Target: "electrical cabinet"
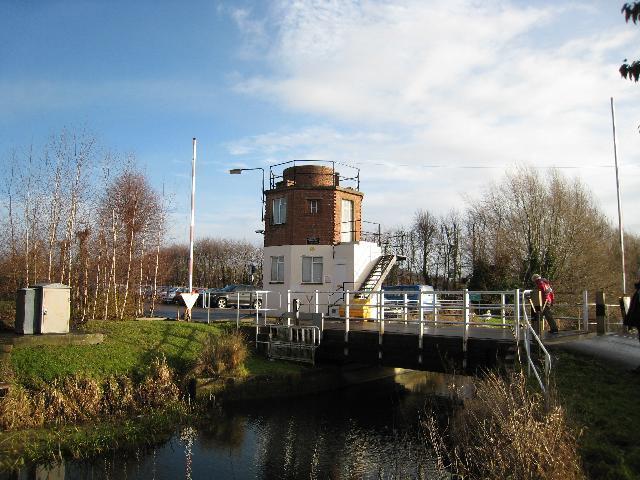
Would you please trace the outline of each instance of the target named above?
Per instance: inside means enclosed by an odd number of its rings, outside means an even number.
[[[33,334],[38,332],[40,327],[39,323],[40,317],[36,307],[36,290],[33,288],[22,288],[17,291],[16,302],[16,308],[15,329],[16,333],[23,334]]]
[[[16,324],[15,328],[17,333],[26,334],[68,333],[70,317],[70,287],[57,283],[43,283],[27,288],[18,290],[16,306]]]

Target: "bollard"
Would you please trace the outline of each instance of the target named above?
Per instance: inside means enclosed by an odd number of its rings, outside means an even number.
[[[582,319],[583,325],[583,330],[588,333],[589,331],[589,312],[588,295],[588,291],[584,289],[583,294]]]
[[[292,305],[293,311],[295,315],[295,320],[294,322],[296,326],[300,326],[300,318],[299,320],[300,314],[300,299],[296,298],[293,301]]]
[[[607,314],[606,303],[605,299],[606,299],[605,293],[602,291],[596,291],[595,297],[596,309],[597,335],[603,335],[607,333],[607,327],[606,320]]]

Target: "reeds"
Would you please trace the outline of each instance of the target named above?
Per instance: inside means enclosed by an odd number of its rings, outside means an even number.
[[[27,389],[15,384],[0,402],[0,429],[7,430],[80,423],[97,419],[101,420],[119,418],[133,414],[139,414],[169,406],[180,399],[180,394],[172,373],[163,357],[153,361],[146,376],[137,385],[127,376],[111,376],[102,381],[76,376],[54,381],[35,389]]]
[[[216,335],[212,334],[205,339],[201,353],[197,361],[194,373],[198,376],[220,377],[229,376],[241,376],[245,374],[244,363],[248,355],[248,350],[245,339],[240,332],[230,331]]]
[[[577,449],[577,435],[567,424],[563,408],[553,400],[547,405],[543,396],[528,389],[525,375],[519,372],[507,378],[491,373],[478,381],[476,395],[454,411],[448,426],[444,428],[431,413],[423,423],[429,441],[439,458],[441,466],[466,479],[561,480],[583,479],[584,475]]]

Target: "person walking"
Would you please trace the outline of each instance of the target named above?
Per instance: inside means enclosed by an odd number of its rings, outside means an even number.
[[[558,326],[553,316],[552,309],[554,298],[554,294],[553,289],[549,281],[538,274],[534,274],[531,279],[535,283],[536,287],[541,293],[541,298],[542,304],[538,312],[539,318],[544,318],[548,321],[550,329],[550,334],[558,334]]]
[[[638,331],[638,339],[640,342],[640,281],[634,284],[636,290],[630,301],[629,307],[624,319],[624,325],[630,328],[635,327]]]

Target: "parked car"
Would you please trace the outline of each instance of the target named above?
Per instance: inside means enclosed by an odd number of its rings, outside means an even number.
[[[259,308],[262,304],[262,300],[259,295],[255,293],[258,289],[257,287],[250,285],[228,285],[218,291],[211,292],[210,305],[219,308],[224,308],[228,306],[233,306],[238,307],[245,306],[253,308]]]
[[[433,312],[434,306],[439,307],[439,301],[432,286],[426,285],[396,285],[384,287],[384,296],[385,312],[401,314],[405,307],[409,313],[417,313],[421,304],[424,312]]]
[[[162,302],[166,304],[176,303],[182,300],[178,295],[178,293],[183,293],[188,291],[188,288],[184,287],[175,287],[167,290],[165,294],[162,297]]]
[[[220,288],[207,288],[202,290],[198,292],[199,296],[195,304],[205,308],[208,306],[213,307],[215,306],[213,302],[214,300],[215,294],[220,292],[223,290]],[[209,305],[207,304],[209,301]]]
[[[156,300],[159,301],[163,301],[166,294],[170,287],[164,286],[158,286],[156,292]]]
[[[180,293],[185,293],[189,291],[189,289],[185,287],[184,287],[177,292],[174,298],[174,302],[172,302],[178,305],[185,306],[187,306],[186,305],[182,296]],[[200,297],[205,289],[201,288],[195,288],[193,289],[194,293],[198,293],[199,295],[198,299],[196,299],[196,303],[194,303],[194,306],[199,305]]]
[[[168,288],[168,289],[161,293],[160,300],[161,298],[162,303],[168,304],[173,302],[173,300],[176,294],[178,289],[176,288]]]

